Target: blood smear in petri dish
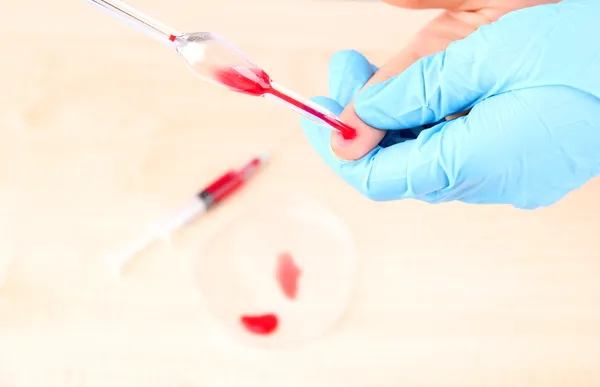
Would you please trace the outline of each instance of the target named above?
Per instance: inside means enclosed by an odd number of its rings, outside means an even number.
[[[278,323],[278,317],[274,314],[264,314],[266,315],[251,316],[245,315],[240,318],[241,322],[247,330],[254,334],[267,335],[273,333],[277,329]]]
[[[286,297],[292,300],[296,298],[298,290],[298,284],[301,273],[302,273],[300,269],[296,264],[291,254],[284,252],[279,255],[277,264],[276,277],[282,291]]]

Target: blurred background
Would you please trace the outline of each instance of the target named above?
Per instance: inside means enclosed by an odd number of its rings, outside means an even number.
[[[322,163],[301,132],[298,116],[274,104],[217,88],[193,77],[175,53],[82,1],[35,2],[28,0],[3,4],[0,32],[0,70],[0,259],[7,264],[4,284],[0,288],[0,387],[167,386],[311,387],[456,386],[600,386],[600,226],[599,181],[595,181],[554,206],[531,212],[500,206],[470,206],[453,203],[433,206],[413,201],[374,204],[353,191]],[[269,352],[239,346],[227,338],[198,302],[192,269],[203,236],[243,208],[267,206],[270,201],[286,195],[303,195],[326,204],[346,223],[359,246],[359,279],[349,312],[331,335],[301,347]],[[237,45],[282,84],[308,97],[327,94],[327,61],[337,50],[355,48],[379,65],[396,52],[436,11],[403,11],[375,1],[276,0],[240,1],[136,0],[135,5],[183,31],[216,31]],[[248,188],[214,212],[177,234],[171,245],[157,243],[129,265],[120,279],[111,278],[101,255],[137,234],[144,225],[186,198],[222,172],[265,150],[271,152],[273,162]]]

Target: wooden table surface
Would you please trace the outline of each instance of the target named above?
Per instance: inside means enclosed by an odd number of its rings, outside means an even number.
[[[190,75],[179,58],[160,45],[81,1],[56,0],[51,2],[27,0],[2,4],[0,30],[0,129],[0,261],[9,264],[0,294],[0,386],[121,387],[255,387],[377,387],[600,386],[600,184],[594,181],[551,208],[531,212],[498,206],[429,205],[413,201],[373,204],[349,188],[321,162],[300,130],[297,115],[270,103],[218,89]],[[261,351],[232,344],[199,304],[191,271],[193,256],[184,253],[187,246],[227,217],[247,207],[263,205],[278,195],[302,194],[329,206],[346,223],[357,243],[360,263],[356,293],[346,317],[331,334],[304,346],[278,351]],[[139,0],[135,4],[184,30],[215,30],[235,42],[283,84],[308,96],[326,93],[328,58],[337,50],[356,47],[380,65],[435,13],[397,10],[376,2],[331,1]],[[213,177],[265,149],[273,153],[273,162],[246,190],[205,218],[176,234],[171,245],[159,243],[140,255],[117,280],[109,275],[101,254],[137,233],[144,224],[180,202]]]

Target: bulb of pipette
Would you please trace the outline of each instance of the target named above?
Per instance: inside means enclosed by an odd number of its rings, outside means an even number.
[[[248,71],[259,68],[247,55],[234,45],[214,33],[206,32],[197,32],[175,36],[174,44],[177,51],[194,74],[207,81],[216,83],[222,86],[228,86],[215,79],[215,72],[221,69],[229,69],[233,68],[242,71]]]

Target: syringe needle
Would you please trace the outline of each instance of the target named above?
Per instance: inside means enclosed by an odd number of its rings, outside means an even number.
[[[135,8],[119,0],[84,0],[95,5],[110,13],[111,15],[128,23],[135,27],[141,28],[144,32],[164,42],[167,41],[171,42],[182,33],[161,23]]]

